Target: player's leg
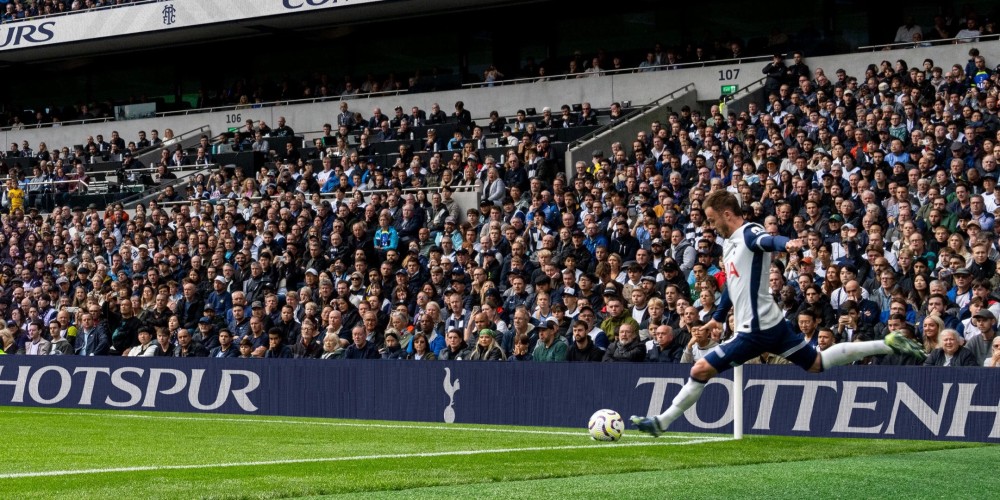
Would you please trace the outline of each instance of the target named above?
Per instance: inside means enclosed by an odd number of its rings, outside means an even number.
[[[725,370],[741,364],[762,352],[759,347],[749,340],[749,335],[744,334],[738,336],[727,344],[718,346],[714,349],[704,358],[698,361],[692,368],[689,379],[674,399],[668,409],[659,415],[651,417],[632,416],[631,420],[638,429],[655,437],[664,432],[666,428],[697,402],[709,380]]]
[[[848,342],[837,344],[820,353],[809,371],[818,372],[836,366],[849,364],[869,356],[895,353],[911,356],[922,362],[926,358],[926,354],[917,343],[896,332],[886,335],[884,340],[858,342]]]

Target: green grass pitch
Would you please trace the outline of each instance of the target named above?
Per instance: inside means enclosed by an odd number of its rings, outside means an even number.
[[[582,422],[579,429],[534,428],[146,412],[90,411],[0,407],[0,417],[8,436],[0,454],[0,498],[272,498],[353,496],[367,498],[732,498],[736,497],[807,498],[886,498],[985,498],[995,490],[994,465],[1000,461],[1000,447],[973,443],[749,436],[738,442],[723,436],[673,434],[653,440],[629,429],[621,441],[609,444],[590,441]]]

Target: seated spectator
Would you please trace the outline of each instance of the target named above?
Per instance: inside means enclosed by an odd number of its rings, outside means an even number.
[[[476,346],[471,348],[463,359],[471,360],[492,361],[504,361],[506,357],[496,341],[496,332],[490,329],[484,329],[479,332]]]
[[[924,366],[960,367],[977,366],[981,366],[973,353],[962,345],[962,340],[958,332],[952,329],[945,329],[940,334],[939,344],[937,348],[932,351],[924,362]]]
[[[655,329],[651,346],[647,348],[645,361],[665,363],[680,363],[684,353],[690,341],[687,335],[675,335],[674,330],[668,325],[659,325]]]
[[[558,325],[552,320],[546,320],[538,326],[538,337],[535,348],[532,354],[533,361],[540,362],[565,361],[567,356],[567,346],[564,340],[556,336],[556,330]]]
[[[588,323],[583,320],[575,320],[572,325],[572,337],[573,341],[568,348],[566,359],[568,361],[581,361],[598,362],[602,360],[604,356],[604,351],[596,346],[594,342],[588,334],[591,329]]]
[[[603,362],[620,362],[624,361],[641,362],[645,360],[646,356],[646,349],[644,344],[639,340],[637,332],[637,326],[628,323],[624,323],[619,327],[617,340],[610,344],[603,358]]]
[[[435,360],[437,359],[435,355],[431,350],[427,336],[423,333],[416,333],[411,343],[412,347],[412,351],[407,355],[406,359],[413,360]]]

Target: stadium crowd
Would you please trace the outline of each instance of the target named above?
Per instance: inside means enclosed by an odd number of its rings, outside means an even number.
[[[705,220],[701,205],[706,193],[724,188],[740,195],[749,218],[770,233],[805,239],[806,250],[779,258],[760,271],[793,327],[819,348],[901,332],[924,343],[932,366],[996,366],[1000,361],[996,260],[1000,257],[996,161],[1000,146],[997,74],[973,48],[969,60],[942,67],[929,60],[912,67],[902,60],[870,66],[863,76],[810,68],[799,53],[787,67],[779,57],[766,67],[767,99],[740,113],[683,109],[654,121],[630,143],[615,142],[575,165],[571,179],[562,172],[563,159],[549,144],[552,130],[588,124],[590,107],[506,120],[497,115],[478,127],[461,102],[449,116],[437,107],[360,120],[345,102],[314,151],[321,169],[297,152],[275,152],[276,161],[252,178],[230,170],[193,178],[186,194],[167,188],[162,197],[128,215],[119,204],[103,212],[60,206],[45,217],[27,200],[25,184],[9,180],[0,243],[2,285],[0,346],[7,354],[504,360],[693,362],[733,335],[734,324],[709,333],[699,328],[714,311],[730,270],[721,268],[722,241]],[[416,151],[403,148],[397,164],[382,168],[365,155],[365,144],[405,137],[410,123],[429,126]],[[229,143],[262,148],[268,138],[294,134],[282,119],[273,129],[254,121]],[[480,157],[477,131],[498,136],[505,154]],[[483,201],[462,213],[453,197],[456,189],[474,189]],[[453,138],[434,137],[435,123],[457,123]],[[890,354],[865,363],[913,364],[915,360]],[[778,353],[768,353],[759,363],[784,364]]]
[[[9,0],[4,3],[3,11],[0,15],[0,22],[7,23],[43,16],[76,12],[114,6],[120,6],[139,2],[144,0],[18,0]]]

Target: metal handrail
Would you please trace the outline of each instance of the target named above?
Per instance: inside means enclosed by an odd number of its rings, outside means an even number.
[[[263,200],[263,196],[252,196],[254,197],[221,198],[214,200],[200,200],[215,204],[221,201],[230,201],[228,200],[241,201],[247,198],[250,202]],[[400,189],[404,193],[413,193],[421,191],[429,191],[438,192],[441,188],[437,186],[432,187],[422,187],[416,188],[412,187]],[[453,186],[456,192],[476,192],[477,185],[475,183]],[[396,189],[383,189],[373,190],[361,189],[360,191],[366,196],[373,194],[392,193]],[[160,206],[166,206],[190,204],[193,199],[171,202],[156,202]],[[332,192],[326,193],[318,193],[322,199],[328,199],[337,196]]]
[[[739,94],[750,93],[756,90],[755,86],[763,86],[765,81],[768,77],[763,77],[753,82],[752,82],[744,87],[739,89],[734,93],[727,96],[722,100],[727,103],[732,101],[742,96]]]
[[[641,73],[647,70],[657,71],[683,69],[728,64],[739,64],[767,60],[773,57],[773,54],[740,58],[723,59],[700,62],[694,62],[671,64],[663,64],[646,67],[634,67],[618,69],[601,70],[598,74],[589,74],[582,72],[574,74],[565,74],[528,77],[512,79],[497,80],[493,82],[475,82],[463,84],[462,88],[477,88],[515,84],[553,81],[570,80],[595,76],[602,76]]]
[[[171,170],[172,172],[180,170],[188,174],[180,178],[171,180],[170,182],[155,187],[159,188],[153,192],[145,191],[137,193],[133,193],[126,197],[117,201],[125,206],[132,205],[130,208],[134,208],[134,204],[140,203],[143,199],[156,194],[169,186],[177,187],[186,182],[188,182],[188,178],[200,173],[209,172],[213,169],[219,167],[219,164],[212,164],[203,166],[189,166],[192,167],[204,167],[202,168],[194,168],[189,171],[183,167]]]
[[[646,104],[641,106],[636,107],[633,111],[623,116],[614,123],[607,124],[579,138],[568,144],[567,150],[571,150],[578,146],[599,136],[615,128],[628,122],[633,118],[645,112],[649,109],[658,105],[662,102],[673,98],[677,93],[694,88],[694,83],[692,82]]]
[[[194,108],[190,109],[156,113],[156,117],[162,117],[184,115],[208,112],[235,111],[251,110],[269,107],[282,106],[296,104],[312,104],[324,102],[338,102],[348,100],[387,96],[396,96],[406,93],[410,93],[406,90],[395,90],[373,93],[356,94],[348,96],[340,96],[317,97],[298,99],[289,99],[259,103],[247,104],[235,104],[223,106],[217,106],[206,108]]]
[[[976,39],[968,38],[955,38],[932,40],[925,40],[918,42],[900,42],[896,43],[860,46],[856,49],[859,51],[865,51],[870,49],[873,52],[880,50],[890,50],[894,48],[902,48],[921,47],[961,43],[978,43],[1000,39],[1000,34],[979,35]]]
[[[89,189],[90,185],[100,181],[94,181],[89,184],[79,179],[70,179],[59,181],[54,180],[36,181],[32,179],[27,181],[27,186],[38,186],[49,186],[57,184],[68,184],[77,183],[83,186],[84,188]],[[0,182],[6,182],[14,178],[9,177],[4,178],[0,178]],[[21,180],[14,179],[20,184]]]

